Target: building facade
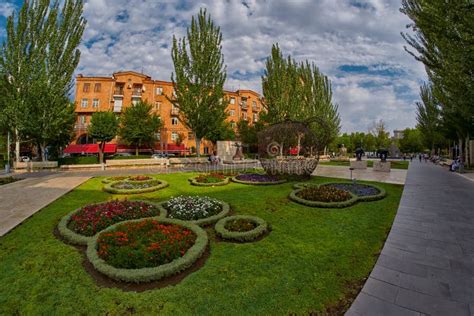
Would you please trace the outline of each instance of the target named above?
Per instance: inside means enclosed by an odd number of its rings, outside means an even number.
[[[153,111],[161,118],[163,125],[162,129],[156,133],[156,141],[155,150],[171,151],[170,148],[181,148],[192,149],[195,145],[194,134],[182,123],[179,111],[166,97],[173,98],[174,94],[173,83],[165,81],[154,80],[149,76],[131,71],[115,72],[111,77],[86,77],[79,74],[76,79],[75,111],[77,115],[74,144],[85,144],[94,142],[87,136],[87,130],[93,113],[101,111],[111,111],[119,115],[127,108],[141,100],[153,105]],[[238,90],[234,92],[225,90],[226,98],[229,102],[227,109],[228,116],[227,120],[235,130],[238,121],[245,120],[252,124],[258,121],[260,113],[263,109],[261,96],[256,92],[249,90]],[[212,151],[212,144],[204,140],[201,150],[203,154]],[[116,138],[112,143],[120,144],[120,139]],[[126,145],[121,147],[126,149]]]

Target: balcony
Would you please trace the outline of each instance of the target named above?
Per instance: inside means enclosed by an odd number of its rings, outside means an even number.
[[[114,90],[114,96],[119,97],[123,97],[124,91],[124,90],[123,86],[118,86],[120,87],[116,87]]]
[[[142,91],[140,87],[140,89],[136,89],[134,88],[132,92],[132,98],[141,98],[142,96]]]
[[[172,108],[170,111],[171,116],[178,116],[179,114],[179,109],[175,108]]]
[[[74,125],[74,130],[86,130],[88,128],[89,124],[90,123],[78,123]]]
[[[249,109],[248,108],[248,106],[246,102],[241,102],[240,105],[241,103],[241,108],[245,110]]]
[[[259,112],[260,108],[257,106],[252,106],[252,111],[257,112]]]

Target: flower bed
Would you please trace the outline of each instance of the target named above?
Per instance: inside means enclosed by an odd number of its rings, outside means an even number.
[[[166,217],[166,211],[155,204],[141,201],[118,200],[109,202],[88,205],[72,212],[62,218],[58,225],[58,229],[61,235],[68,241],[72,243],[85,245],[96,233],[116,223],[128,220],[149,217]]]
[[[253,173],[251,174],[243,174],[233,177],[232,180],[233,181],[237,183],[245,184],[258,185],[269,185],[280,184],[285,182],[288,181],[277,176],[266,175],[262,174]]]
[[[130,176],[128,177],[128,181],[145,181],[152,180],[153,178],[149,176],[142,175],[138,175],[136,176]]]
[[[123,181],[128,179],[128,176],[114,176],[112,177],[108,177],[102,180],[102,183],[106,184],[107,183],[115,182],[119,181]]]
[[[169,218],[173,218],[188,221],[200,225],[206,225],[211,224],[224,217],[229,213],[230,207],[227,203],[204,196],[178,196],[159,204],[162,208],[166,210]]]
[[[166,187],[169,185],[166,181],[155,179],[150,180],[144,180],[134,181],[128,180],[122,181],[112,182],[105,184],[103,190],[110,193],[115,194],[137,194],[141,193],[152,192]]]
[[[227,177],[221,173],[211,173],[209,174],[204,174],[200,175],[197,177],[189,179],[192,185],[199,186],[220,186],[225,185],[229,183],[229,181]]]
[[[350,206],[354,204],[358,201],[358,197],[351,192],[340,190],[336,188],[328,186],[321,186],[305,184],[301,185],[295,185],[295,190],[290,193],[289,198],[297,203],[312,207],[331,208],[341,208]]]
[[[133,175],[129,176],[116,176],[108,177],[102,180],[102,183],[107,184],[107,183],[123,181],[149,181],[155,179],[151,176],[145,175]]]
[[[198,226],[194,224],[177,220],[154,217],[145,219],[127,221],[116,224],[100,232],[97,237],[88,242],[87,256],[95,269],[113,279],[128,282],[146,282],[158,280],[180,272],[188,268],[203,255],[208,243],[208,238],[206,232]]]
[[[260,237],[265,234],[268,230],[268,224],[262,219],[258,217],[245,215],[237,215],[235,216],[225,217],[217,222],[215,226],[216,233],[223,239],[238,241],[243,242],[247,242],[252,241]]]
[[[348,191],[358,196],[359,200],[364,201],[373,201],[377,200],[382,199],[387,195],[384,189],[375,185],[346,183],[327,183],[322,186],[329,186],[334,187],[341,190]]]

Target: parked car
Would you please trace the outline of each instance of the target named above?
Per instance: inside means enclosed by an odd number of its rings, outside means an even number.
[[[124,153],[117,153],[112,156],[116,157],[128,157],[132,156],[132,154],[127,152],[122,152]]]
[[[165,158],[174,157],[175,155],[176,154],[168,153],[156,153],[151,156],[151,157],[155,159]]]
[[[30,157],[26,156],[21,156],[20,159],[22,162],[30,162],[31,161]]]

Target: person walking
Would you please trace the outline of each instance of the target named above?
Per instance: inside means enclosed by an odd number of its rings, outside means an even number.
[[[420,164],[422,160],[422,158],[421,154],[418,155],[419,159]]]

